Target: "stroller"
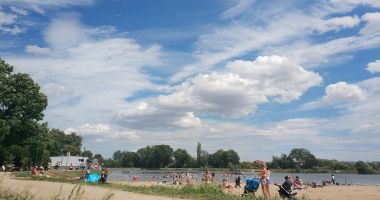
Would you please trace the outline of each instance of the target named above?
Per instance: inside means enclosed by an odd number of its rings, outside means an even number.
[[[292,191],[287,191],[282,185],[276,184],[275,185],[279,187],[279,191],[278,189],[279,194],[282,199],[295,200],[298,198],[294,197],[298,194],[296,192],[294,193],[290,192]]]
[[[255,195],[255,193],[258,189],[260,185],[260,179],[256,178],[252,178],[252,179],[248,177],[246,179],[246,185],[244,187],[244,192],[241,197],[246,196],[251,193],[254,197]]]

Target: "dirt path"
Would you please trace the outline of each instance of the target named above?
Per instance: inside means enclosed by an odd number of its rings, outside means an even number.
[[[36,199],[47,200],[54,195],[59,193],[62,186],[61,194],[67,196],[68,196],[75,185],[74,184],[53,182],[21,180],[10,176],[8,173],[5,177],[3,173],[0,173],[0,177],[4,177],[1,186],[4,188],[8,188],[15,191],[29,191],[34,195]],[[118,190],[112,190],[100,187],[92,186],[83,186],[82,190],[84,193],[82,199],[94,200],[101,199],[109,192],[114,194],[112,200],[168,200],[178,200],[180,199],[159,196],[147,195],[140,194]]]

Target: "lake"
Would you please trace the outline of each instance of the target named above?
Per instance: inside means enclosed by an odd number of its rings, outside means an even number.
[[[125,169],[119,168],[115,168],[110,170],[113,172],[109,175],[109,180],[126,181],[130,181],[133,176],[137,176],[142,181],[154,181],[171,180],[170,175],[173,171],[151,170]],[[306,183],[310,183],[313,181],[320,184],[324,180],[330,180],[332,174],[324,173],[273,173],[272,171],[271,176],[272,183],[283,183],[285,175],[290,175],[294,178],[298,176]],[[347,183],[348,184],[357,184],[380,185],[380,175],[370,175],[348,174],[335,174],[336,183],[337,181],[341,184]],[[234,178],[239,175],[231,174],[227,174],[224,172],[215,172],[216,181],[221,183],[223,179],[228,178],[228,182],[233,182]],[[177,171],[175,172],[187,173],[194,176],[197,181],[200,181],[203,176],[203,172],[197,171]],[[242,179],[243,181],[245,177],[254,177],[256,173],[248,172],[243,172]]]

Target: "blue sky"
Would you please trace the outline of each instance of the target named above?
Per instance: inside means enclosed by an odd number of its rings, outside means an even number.
[[[49,105],[44,114],[50,128],[58,128],[68,132],[76,132],[84,137],[84,146],[94,152],[103,154],[107,157],[117,150],[136,150],[147,145],[168,144],[175,148],[185,148],[194,155],[198,140],[211,153],[221,148],[233,148],[240,154],[242,160],[270,160],[272,155],[287,153],[294,147],[304,147],[312,151],[317,157],[342,160],[377,160],[380,156],[380,76],[380,3],[376,0],[267,1],[243,0],[177,1],[101,0],[0,0],[0,56],[15,67],[16,72],[29,73],[49,98]]]

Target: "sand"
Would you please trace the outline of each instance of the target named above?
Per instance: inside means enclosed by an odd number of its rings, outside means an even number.
[[[322,188],[309,188],[298,192],[298,197],[304,196],[311,200],[376,200],[380,200],[380,186],[327,186]],[[33,193],[37,199],[48,199],[53,195],[59,193],[61,187],[62,185],[62,194],[68,195],[75,184],[63,183],[25,180],[19,179],[6,175],[1,185],[10,189],[20,191],[27,190]],[[115,189],[111,191],[114,195],[113,199],[118,200],[126,199],[131,200],[162,200],[177,199],[172,197],[167,197],[139,194]],[[83,186],[84,194],[84,199],[100,199],[110,190],[105,188],[93,186]],[[133,183],[129,182],[124,182],[124,184],[145,185],[157,185],[153,182],[137,182]],[[273,185],[270,186],[272,196],[278,196],[277,187]],[[231,192],[237,194],[242,194],[242,189],[234,189],[226,189],[226,192]],[[262,195],[261,191],[260,189],[256,195]]]
[[[54,195],[59,193],[62,186],[62,195],[68,196],[75,185],[74,184],[43,181],[38,181],[24,180],[13,177],[12,178],[9,174],[5,175],[0,173],[0,177],[4,177],[1,186],[4,188],[8,188],[14,191],[29,191],[34,195],[35,199],[48,200]],[[95,186],[83,186],[82,189],[84,192],[82,199],[89,200],[96,200],[101,199],[109,192],[114,194],[112,200],[152,200],[150,199],[159,200],[179,200],[179,199],[167,197],[140,194],[113,189],[113,190]]]

